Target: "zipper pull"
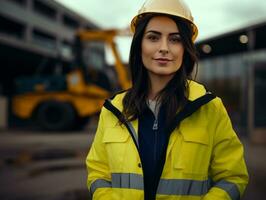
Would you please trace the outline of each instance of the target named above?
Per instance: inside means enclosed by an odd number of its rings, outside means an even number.
[[[156,130],[158,129],[158,120],[156,119],[154,121],[153,128],[151,129]]]

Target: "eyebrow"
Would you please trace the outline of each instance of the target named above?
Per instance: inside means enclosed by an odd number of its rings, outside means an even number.
[[[150,30],[148,31],[144,34],[152,33],[160,35],[163,33],[153,30]],[[169,35],[180,35],[180,32],[172,32],[174,33],[170,33]]]

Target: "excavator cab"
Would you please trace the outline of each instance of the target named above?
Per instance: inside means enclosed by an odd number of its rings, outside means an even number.
[[[96,41],[91,39],[87,40],[81,37],[78,33],[76,36],[74,48],[75,58],[73,66],[76,66],[76,68],[81,70],[85,81],[88,84],[93,84],[98,86],[110,92],[114,92],[121,89],[117,80],[117,74],[115,71],[114,67],[107,63],[106,58],[106,50],[108,47],[105,41]]]

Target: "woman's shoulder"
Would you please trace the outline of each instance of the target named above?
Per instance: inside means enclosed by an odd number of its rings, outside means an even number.
[[[113,96],[109,98],[109,101],[113,102],[111,103],[114,104],[122,104],[122,101],[124,97],[127,92],[127,90],[121,90],[123,91],[116,92]]]
[[[200,83],[193,80],[188,80],[188,99],[191,101],[193,101],[205,95],[207,91],[204,85]]]
[[[208,90],[208,88],[203,84],[197,81],[191,80],[188,81],[189,91],[189,100],[193,101],[207,94],[211,94],[210,93],[216,97],[210,101],[208,104],[211,108],[215,110],[219,110],[224,107],[223,103],[221,98],[217,96],[216,95],[213,91]]]
[[[121,112],[123,109],[123,99],[127,91],[128,90],[122,90],[124,91],[120,91],[114,94],[109,98],[104,101],[107,101],[104,105],[101,112],[102,114],[103,115],[110,114],[109,110],[108,108],[107,110],[105,105],[107,102],[110,106],[111,103],[111,107],[115,107],[117,109]]]

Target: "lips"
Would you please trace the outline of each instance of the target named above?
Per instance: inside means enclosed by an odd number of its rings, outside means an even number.
[[[166,64],[171,61],[173,60],[166,58],[155,58],[154,60],[160,64],[164,65],[165,64]]]

